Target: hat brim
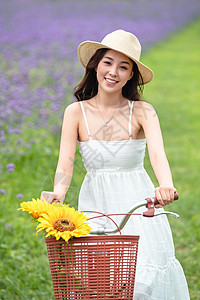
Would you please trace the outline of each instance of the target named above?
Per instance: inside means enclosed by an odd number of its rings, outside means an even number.
[[[135,62],[136,63],[141,74],[143,79],[143,82],[138,82],[141,84],[145,84],[149,82],[153,79],[154,74],[152,70],[138,60],[124,52],[119,50],[115,48],[109,47],[101,43],[90,41],[85,41],[80,44],[78,48],[78,57],[80,61],[84,68],[86,68],[87,65],[92,56],[93,56],[98,49],[106,48],[109,49],[117,51],[125,55]]]

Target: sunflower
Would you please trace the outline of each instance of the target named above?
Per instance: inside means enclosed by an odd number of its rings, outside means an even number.
[[[37,220],[39,223],[36,229],[38,234],[42,229],[47,231],[46,237],[51,236],[55,236],[58,241],[61,238],[67,242],[71,237],[80,237],[80,235],[84,235],[89,234],[91,230],[90,226],[86,223],[87,217],[81,212],[67,206],[62,206],[58,207],[49,206],[46,212],[41,215]]]
[[[50,204],[45,201],[40,200],[39,198],[35,199],[33,197],[32,201],[23,202],[19,205],[21,205],[21,208],[17,209],[20,210],[25,211],[32,215],[35,219],[39,218],[43,213],[47,211],[47,208],[51,205],[55,206],[59,206],[63,204],[56,204],[58,203],[52,204]]]

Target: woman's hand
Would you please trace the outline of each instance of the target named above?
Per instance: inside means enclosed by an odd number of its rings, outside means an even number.
[[[52,192],[43,191],[41,194],[40,200],[41,199],[43,202],[44,200],[48,203],[53,203],[57,202],[60,203],[60,202],[62,203],[63,202],[65,198],[65,194],[61,194]]]
[[[159,202],[160,204],[155,206],[156,208],[160,208],[165,206],[173,202],[174,200],[174,194],[176,190],[174,187],[158,186],[160,187],[155,188],[155,196]]]

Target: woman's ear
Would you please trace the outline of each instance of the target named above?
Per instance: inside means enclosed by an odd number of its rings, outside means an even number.
[[[133,74],[133,70],[130,75],[129,80],[132,78],[134,73]]]

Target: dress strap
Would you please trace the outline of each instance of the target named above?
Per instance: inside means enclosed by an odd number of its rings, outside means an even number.
[[[81,107],[84,119],[87,130],[89,137],[90,140],[92,140],[92,138],[88,124],[85,112],[84,107],[82,101],[79,102]]]
[[[129,123],[129,138],[132,139],[132,117],[133,107],[134,101],[132,101],[132,102],[128,100],[128,103],[130,108]]]

